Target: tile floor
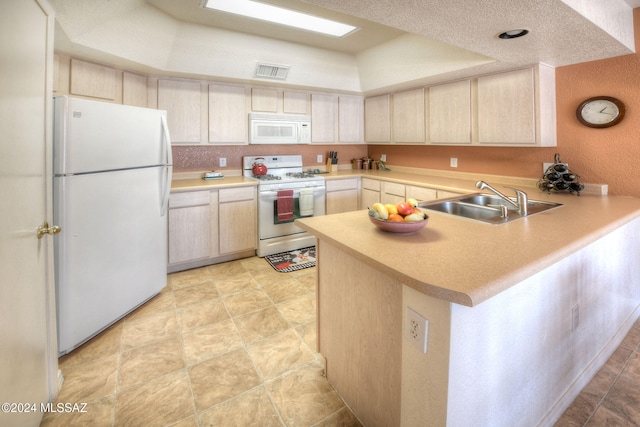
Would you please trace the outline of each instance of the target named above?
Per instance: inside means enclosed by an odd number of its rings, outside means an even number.
[[[60,359],[60,366],[65,380],[56,402],[88,402],[87,412],[80,414],[46,414],[42,426],[262,426],[360,426],[358,422],[323,376],[323,360],[316,352],[315,303],[315,267],[290,273],[278,273],[263,259],[254,257],[168,275],[168,285],[162,293],[81,347]]]
[[[361,426],[323,376],[323,360],[315,351],[315,267],[287,274],[275,272],[262,258],[254,257],[169,275],[168,285],[161,294],[81,347],[60,359],[60,367],[65,378],[57,402],[88,402],[87,412],[80,414],[46,414],[42,426],[245,426]],[[618,349],[557,422],[555,427],[592,426],[640,426],[640,320],[638,320]]]
[[[640,318],[614,353],[593,379],[583,390],[554,426],[558,427],[588,426],[592,427],[607,426],[640,426]]]

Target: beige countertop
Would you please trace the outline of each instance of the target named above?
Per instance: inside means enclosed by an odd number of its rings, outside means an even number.
[[[189,191],[206,190],[217,188],[245,186],[257,186],[258,182],[255,180],[246,178],[242,176],[226,176],[223,178],[205,180],[201,178],[174,178],[172,181],[171,192],[173,193]]]
[[[640,216],[640,199],[627,197],[605,197],[585,195],[577,196],[569,194],[547,194],[537,190],[529,192],[530,199],[563,203],[562,207],[499,225],[491,225],[428,210],[429,220],[427,226],[414,234],[404,235],[380,231],[369,220],[366,210],[297,220],[296,224],[312,233],[321,240],[325,239],[364,263],[428,295],[466,306],[474,306],[505,290],[609,233],[618,227]],[[322,258],[320,245],[319,263]]]

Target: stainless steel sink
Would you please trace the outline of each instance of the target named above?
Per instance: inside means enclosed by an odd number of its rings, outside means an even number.
[[[433,210],[469,219],[497,225],[506,223],[524,217],[508,203],[498,196],[491,194],[487,194],[477,193],[477,194],[458,196],[458,197],[427,202],[422,202],[417,206],[429,210]],[[534,200],[528,200],[527,204],[529,216],[562,206],[561,204]]]

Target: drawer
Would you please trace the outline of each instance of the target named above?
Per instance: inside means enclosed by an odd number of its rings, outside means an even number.
[[[384,182],[383,185],[383,192],[387,194],[390,194],[402,197],[405,197],[405,185],[403,184],[394,183],[390,182]]]
[[[366,178],[362,178],[362,188],[376,191],[380,191],[380,187],[381,182],[377,180],[374,180]]]
[[[326,192],[354,189],[358,188],[358,178],[351,178],[349,179],[331,180],[327,180],[325,184],[326,184]]]
[[[208,205],[210,202],[210,191],[194,191],[192,192],[186,192],[174,193],[170,194],[169,203],[169,208],[177,208],[191,206]]]
[[[219,192],[219,203],[239,201],[248,200],[254,200],[256,197],[256,187],[252,186],[246,186],[244,187],[239,187],[220,189]]]
[[[413,198],[419,201],[428,201],[437,199],[438,194],[437,190],[429,188],[406,185],[406,199]]]

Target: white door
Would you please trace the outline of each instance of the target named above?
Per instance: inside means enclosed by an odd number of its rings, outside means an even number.
[[[41,0],[2,0],[0,7],[0,52],[1,63],[0,96],[0,128],[2,132],[0,144],[0,382],[0,404],[7,402],[14,406],[3,406],[0,412],[0,426],[37,426],[41,420],[40,403],[47,402],[55,391],[53,379],[57,373],[54,314],[52,262],[52,236],[36,237],[36,228],[51,217],[51,189],[48,166],[51,154],[51,101],[53,24],[52,9]],[[25,408],[24,403],[34,403],[36,407]],[[22,412],[6,412],[7,409]]]

